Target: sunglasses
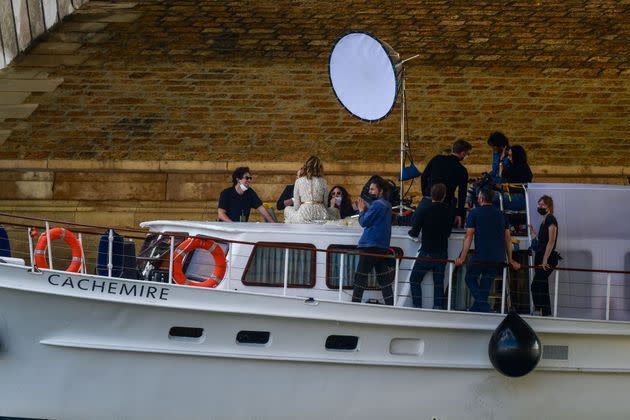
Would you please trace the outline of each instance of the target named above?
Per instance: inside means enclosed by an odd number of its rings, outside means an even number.
[[[338,192],[333,192],[332,195],[335,196],[341,196],[344,194],[340,191],[336,191]]]
[[[246,176],[242,178],[244,178],[244,179],[249,181],[253,180],[253,177],[251,176]]]

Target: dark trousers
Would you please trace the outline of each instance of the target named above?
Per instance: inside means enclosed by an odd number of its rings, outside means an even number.
[[[488,296],[492,283],[499,271],[498,267],[493,266],[471,265],[467,265],[467,271],[465,281],[475,301],[473,305],[471,306],[470,311],[481,312],[490,312],[490,306],[488,302]],[[479,275],[481,278],[480,282],[478,282]]]
[[[532,299],[536,310],[540,309],[543,316],[549,316],[552,314],[551,310],[551,306],[548,279],[554,269],[547,270],[536,268],[531,287]],[[545,253],[537,253],[535,256],[535,265],[541,265]]]
[[[410,284],[413,306],[417,308],[422,308],[422,292],[421,283],[428,271],[433,271],[434,293],[434,302],[433,309],[444,309],[444,276],[446,263],[433,261],[415,261],[410,277]],[[443,259],[447,259],[447,253],[430,253],[420,250],[417,257],[420,258]]]
[[[389,277],[390,269],[387,258],[383,258],[375,256],[360,255],[354,278],[352,302],[361,302],[364,291],[367,287],[368,283],[368,276],[374,268],[375,269],[377,281],[381,288],[384,300],[386,305],[393,305],[393,291]],[[388,255],[390,250],[379,248],[357,248],[358,251],[364,253]]]

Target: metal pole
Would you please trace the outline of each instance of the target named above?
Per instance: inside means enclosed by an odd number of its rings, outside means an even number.
[[[49,223],[47,220],[45,223],[46,230],[47,244],[47,248],[49,260],[49,270],[53,270],[52,248],[52,244],[50,234],[50,230]]]
[[[531,246],[532,235],[531,237],[530,222],[531,222],[529,204],[529,198],[527,189],[524,184],[523,187],[525,194],[526,218],[526,225],[528,241]],[[531,268],[527,271],[529,272],[528,286],[528,290],[531,290],[531,286],[534,275],[534,270],[535,269]],[[530,313],[533,313],[534,308],[532,294],[529,292]],[[534,260],[532,255],[528,255],[528,265],[532,268]]]
[[[81,250],[81,273],[85,274],[86,272],[85,255],[84,255],[82,239],[82,234],[80,233],[78,233],[78,240],[80,244]]]
[[[399,215],[402,216],[403,214],[403,207],[404,183],[402,179],[403,175],[403,171],[405,152],[405,101],[406,103],[405,94],[405,73],[403,67],[402,74],[402,84],[401,107],[401,123],[400,146],[400,189],[399,193],[400,197],[399,210]]]
[[[108,244],[108,277],[112,277],[113,261],[113,229],[109,229]]]
[[[557,269],[555,272],[554,298],[554,317],[557,317],[558,307],[558,301],[559,281],[559,272]]]
[[[507,272],[508,268],[504,266],[503,271],[502,291],[501,298],[501,314],[505,314],[505,298],[506,290],[507,276]]]
[[[340,302],[342,301],[343,285],[343,275],[345,267],[344,266],[344,259],[345,255],[342,253],[340,255],[339,282],[338,299],[339,303]]]
[[[611,273],[607,273],[607,282],[606,303],[606,320],[610,320],[610,306],[611,286]]]
[[[451,262],[448,263],[449,268],[448,283],[447,311],[451,311],[452,288],[452,282],[454,271],[454,264]]]
[[[393,306],[395,307],[397,303],[398,292],[399,276],[399,269],[400,261],[397,257],[395,260],[395,270],[394,287]]]
[[[27,228],[27,232],[29,247],[29,252],[31,265],[31,269],[34,271],[35,270],[35,266],[33,250],[33,242],[31,234],[31,229],[33,228]]]
[[[232,259],[233,257],[233,247],[234,243],[228,243],[228,253],[227,258],[228,268],[227,289],[227,290],[231,290],[232,265],[233,265]]]
[[[286,296],[287,294],[288,280],[289,260],[289,248],[285,248],[285,261],[284,268],[283,295]]]
[[[171,235],[170,240],[170,246],[169,267],[169,283],[172,284],[173,282],[173,269],[174,249],[174,245],[175,237]]]

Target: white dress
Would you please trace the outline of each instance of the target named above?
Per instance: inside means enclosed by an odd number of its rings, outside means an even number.
[[[316,177],[309,179],[305,177],[300,177],[295,182],[293,199],[294,205],[286,207],[284,211],[285,223],[311,223],[324,222],[328,220],[334,220],[339,218],[339,211],[335,208],[328,208],[328,187],[324,178],[320,177]]]

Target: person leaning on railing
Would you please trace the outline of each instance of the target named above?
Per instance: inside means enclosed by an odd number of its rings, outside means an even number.
[[[272,217],[257,194],[251,187],[253,178],[248,167],[238,167],[233,171],[232,176],[233,186],[227,188],[221,192],[218,204],[218,220],[225,222],[248,222],[251,208],[256,209],[267,222],[271,223],[275,222]]]
[[[357,206],[360,212],[359,223],[364,229],[363,233],[359,240],[357,250],[362,253],[385,255],[389,254],[391,235],[392,206],[384,197],[387,190],[387,184],[381,177],[375,177],[369,187],[369,193],[372,199],[369,205],[362,199],[358,199]],[[352,302],[361,302],[364,291],[367,286],[369,273],[375,268],[377,280],[381,288],[384,300],[386,305],[393,305],[393,292],[389,276],[390,269],[386,258],[369,255],[360,255],[354,278]]]
[[[531,286],[532,298],[535,310],[540,310],[543,316],[551,316],[551,308],[548,279],[551,274],[558,263],[560,258],[559,254],[555,251],[558,233],[558,224],[557,220],[553,214],[554,207],[553,200],[550,196],[544,195],[538,200],[537,212],[544,217],[540,226],[536,240],[532,244],[532,249],[534,252],[534,264],[542,268],[535,268],[535,274]],[[530,224],[533,235],[536,236],[536,233]]]
[[[469,310],[479,312],[489,312],[491,308],[488,302],[488,296],[492,282],[499,272],[505,260],[506,249],[509,263],[517,270],[520,266],[512,257],[512,247],[510,230],[505,218],[501,211],[493,206],[494,191],[490,189],[482,189],[478,195],[479,207],[474,208],[469,214],[466,223],[466,232],[461,253],[454,263],[460,267],[466,260],[473,238],[475,242],[475,253],[472,259],[473,264],[467,266],[465,281],[475,301]],[[482,280],[477,282],[480,275]]]

